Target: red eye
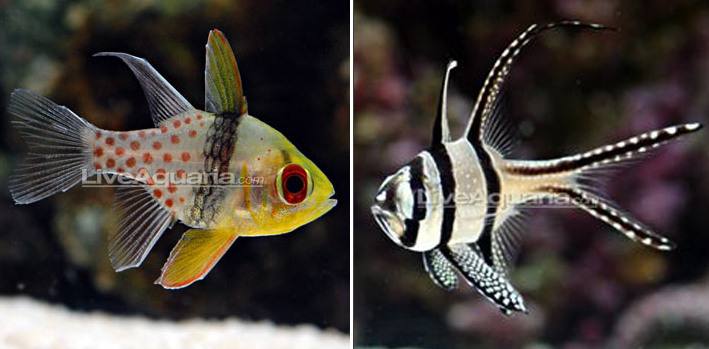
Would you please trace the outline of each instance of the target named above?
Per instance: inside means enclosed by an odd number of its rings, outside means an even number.
[[[311,184],[308,172],[300,166],[295,164],[290,164],[283,168],[280,172],[276,183],[279,195],[284,202],[290,204],[298,204],[305,200],[308,196]]]

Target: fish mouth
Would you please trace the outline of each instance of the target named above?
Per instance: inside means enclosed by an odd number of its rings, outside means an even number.
[[[318,204],[313,215],[314,215],[315,218],[319,217],[323,215],[333,208],[337,204],[338,200],[332,198],[335,193],[334,189],[326,198],[322,203]]]
[[[398,217],[390,212],[386,210],[375,204],[370,207],[371,212],[380,228],[385,232],[388,237],[396,243],[399,244],[400,239],[396,229],[394,226],[395,224],[402,225]]]

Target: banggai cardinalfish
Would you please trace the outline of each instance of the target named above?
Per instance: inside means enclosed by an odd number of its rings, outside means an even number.
[[[702,125],[695,123],[673,126],[650,132],[580,154],[544,161],[508,160],[509,136],[499,122],[500,91],[515,59],[525,45],[542,32],[557,27],[580,27],[607,30],[606,26],[568,21],[541,26],[532,25],[508,46],[497,60],[484,83],[462,137],[452,141],[448,127],[446,98],[449,75],[456,63],[449,63],[444,79],[434,125],[431,145],[393,175],[386,178],[380,187],[371,210],[378,224],[391,240],[404,248],[422,253],[425,269],[436,284],[447,290],[456,289],[458,280],[455,269],[479,292],[509,316],[513,311],[526,312],[523,299],[508,279],[508,268],[519,241],[517,234],[522,228],[517,220],[521,206],[533,200],[568,201],[608,224],[632,240],[660,250],[671,250],[674,246],[668,239],[657,234],[619,209],[608,200],[595,194],[590,185],[596,177],[625,162],[683,135],[699,130]]]
[[[335,206],[333,186],[319,168],[296,149],[281,133],[248,114],[238,67],[230,46],[223,34],[215,29],[209,33],[206,49],[205,92],[206,107],[204,111],[196,109],[167,82],[146,60],[123,53],[100,53],[95,56],[114,56],[126,63],[138,79],[146,97],[155,128],[125,132],[110,131],[97,128],[68,109],[30,91],[16,89],[11,96],[9,112],[20,119],[12,122],[30,147],[29,153],[10,178],[10,190],[16,203],[29,204],[70,188],[94,174],[115,174],[128,183],[116,189],[117,225],[108,240],[110,261],[116,271],[139,266],[165,230],[179,220],[191,228],[173,249],[156,282],[166,288],[181,288],[205,277],[238,236],[266,236],[287,233],[320,217]]]

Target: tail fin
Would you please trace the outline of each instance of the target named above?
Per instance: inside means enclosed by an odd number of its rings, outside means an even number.
[[[90,145],[97,129],[65,107],[57,105],[48,99],[30,91],[17,89],[11,95],[8,111],[19,119],[12,122],[16,127],[24,140],[28,143],[30,150],[26,157],[15,170],[9,181],[9,187],[13,198],[17,204],[29,204],[70,188],[80,182],[82,177],[82,169],[93,170],[90,166],[92,155]]]
[[[639,135],[614,144],[603,146],[587,152],[554,160],[540,161],[506,161],[503,170],[506,174],[519,175],[524,177],[551,178],[562,178],[557,182],[539,186],[532,189],[537,192],[566,197],[575,205],[608,224],[629,238],[651,247],[661,250],[672,250],[675,245],[668,239],[659,235],[606,200],[591,192],[594,188],[583,182],[608,170],[630,161],[683,135],[691,133],[701,129],[702,125],[698,123],[692,123],[669,127]]]
[[[619,209],[609,202],[595,195],[578,188],[550,186],[544,189],[549,193],[566,196],[571,199],[573,204],[584,210],[593,216],[608,224],[632,240],[659,250],[670,250],[674,249],[676,245],[667,238],[660,235],[654,232],[649,228]]]
[[[511,174],[532,175],[550,175],[570,172],[578,175],[599,168],[608,168],[633,159],[684,135],[697,131],[703,127],[698,123],[690,123],[665,128],[642,134],[611,145],[600,147],[584,153],[552,160],[542,161],[508,161],[505,165],[505,171]]]

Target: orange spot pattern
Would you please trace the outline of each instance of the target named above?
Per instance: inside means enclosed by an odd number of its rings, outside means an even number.
[[[179,136],[175,135],[172,135],[171,138],[171,142],[174,144],[178,144],[180,141]]]
[[[144,153],[142,157],[143,161],[145,164],[149,164],[152,163],[152,155],[149,153]]]
[[[110,158],[106,161],[106,166],[107,168],[111,168],[115,167],[116,164],[114,159]]]
[[[115,143],[115,139],[112,137],[107,137],[105,141],[106,144],[110,146],[113,146]]]
[[[157,141],[153,143],[152,147],[156,150],[160,150],[162,147],[162,146],[161,142],[157,142]]]
[[[116,156],[120,157],[124,155],[125,151],[122,147],[117,147],[119,148],[116,148],[115,152]]]
[[[181,157],[184,162],[186,162],[190,160],[190,154],[187,152],[183,152]]]
[[[172,161],[172,157],[171,154],[167,153],[165,153],[163,157],[164,162],[168,163]]]
[[[130,146],[133,151],[138,151],[140,148],[140,143],[138,141],[134,141],[130,143]]]

